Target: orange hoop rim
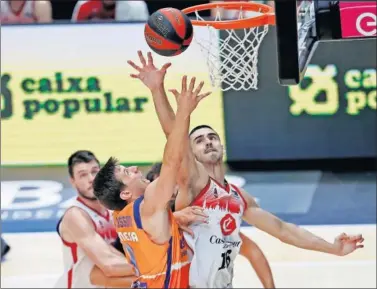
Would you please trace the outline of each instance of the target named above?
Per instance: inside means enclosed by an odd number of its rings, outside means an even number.
[[[182,10],[183,13],[188,14],[193,13],[197,11],[202,11],[209,10],[215,8],[223,8],[227,10],[237,10],[252,11],[264,14],[259,16],[243,19],[230,20],[214,21],[209,21],[191,20],[192,24],[196,26],[211,26],[216,29],[222,30],[231,29],[239,29],[250,28],[267,25],[275,25],[275,16],[272,7],[268,5],[264,4],[249,2],[220,2],[218,3],[209,3],[197,5],[186,8]]]

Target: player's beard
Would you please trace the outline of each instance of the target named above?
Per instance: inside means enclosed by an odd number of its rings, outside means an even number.
[[[92,201],[97,201],[97,198],[94,196],[90,197],[85,195],[84,193],[79,190],[78,191],[79,196],[87,200]]]

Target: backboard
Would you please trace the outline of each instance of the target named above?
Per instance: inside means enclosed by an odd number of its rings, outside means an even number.
[[[339,1],[317,0],[293,0],[287,1],[275,0],[276,31],[277,35],[277,47],[279,66],[279,81],[281,85],[295,85],[299,83],[305,74],[306,69],[320,41],[331,41],[351,39],[356,40],[372,38],[376,38],[376,1]]]

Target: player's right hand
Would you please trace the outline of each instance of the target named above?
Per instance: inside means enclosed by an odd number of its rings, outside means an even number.
[[[204,83],[203,80],[194,90],[195,86],[196,77],[191,78],[191,80],[188,88],[187,85],[187,76],[185,75],[182,79],[182,86],[180,94],[176,89],[174,89],[168,90],[173,93],[176,99],[178,108],[184,110],[190,114],[191,114],[201,100],[211,94],[211,92],[208,92],[200,94],[201,91],[203,87]]]
[[[362,235],[361,234],[355,235],[348,235],[344,233],[343,233],[337,237],[334,242],[334,244],[336,248],[336,252],[335,254],[339,256],[344,256],[349,254],[360,248],[364,247],[363,243],[364,239]]]
[[[153,91],[162,87],[167,70],[171,65],[171,63],[167,63],[163,65],[160,69],[156,68],[153,62],[153,58],[151,52],[147,52],[147,61],[144,57],[142,52],[138,50],[139,59],[141,63],[141,66],[136,65],[133,61],[129,60],[127,61],[129,65],[133,67],[134,69],[138,71],[138,74],[130,74],[131,77],[139,79],[152,91]]]
[[[194,237],[194,233],[193,231],[189,226],[194,223],[208,223],[208,215],[203,211],[205,210],[201,207],[195,206],[191,206],[175,212],[174,216],[181,230],[186,232],[192,236]]]

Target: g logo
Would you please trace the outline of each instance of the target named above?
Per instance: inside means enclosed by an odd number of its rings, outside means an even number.
[[[365,36],[375,36],[376,34],[377,29],[376,28],[376,15],[372,13],[368,12],[367,12],[358,16],[357,20],[356,21],[356,25],[357,31],[361,34]],[[368,21],[363,21],[365,19]]]
[[[11,117],[13,113],[12,94],[11,90],[8,87],[8,82],[9,82],[11,78],[9,74],[3,74],[5,75],[1,75],[1,119],[7,119]]]

